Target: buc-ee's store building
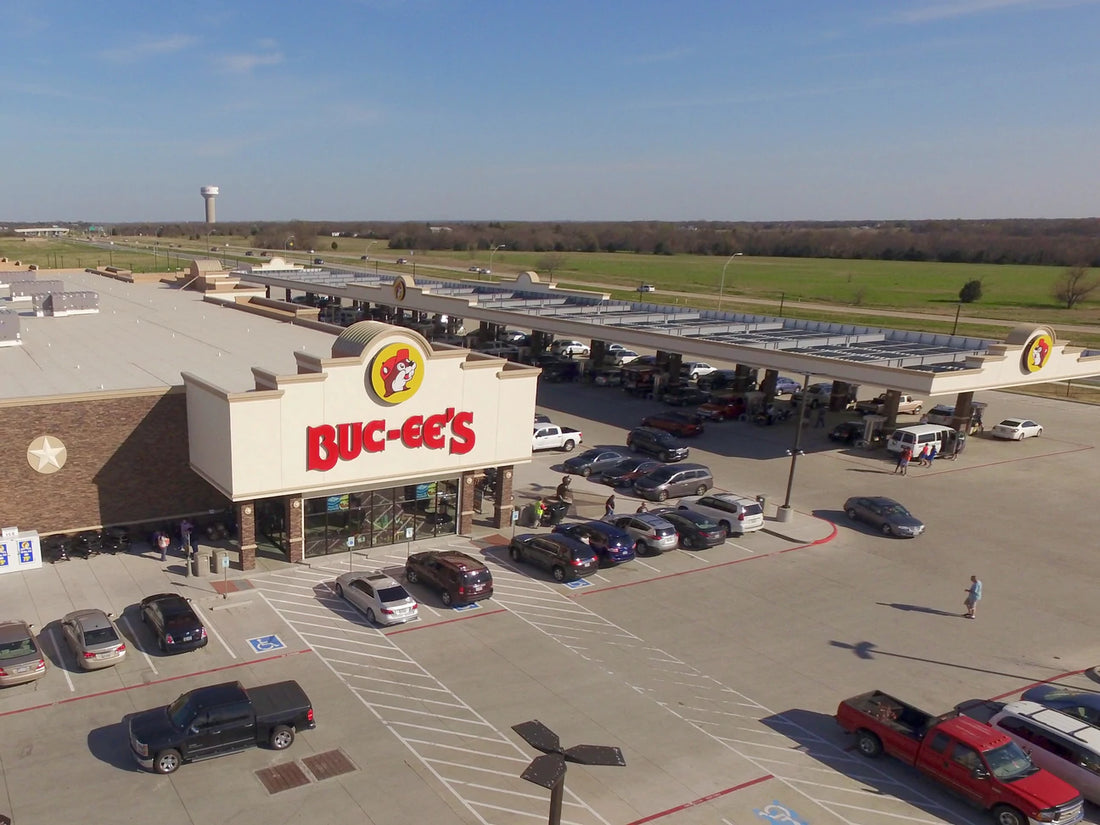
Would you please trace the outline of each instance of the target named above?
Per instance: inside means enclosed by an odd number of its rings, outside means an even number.
[[[491,503],[495,526],[511,523],[512,466],[531,457],[530,433],[538,370],[457,348],[436,348],[412,330],[364,320],[346,329],[335,341],[330,359],[297,352],[298,374],[278,375],[254,368],[256,388],[244,393],[229,393],[193,374],[184,373],[191,468],[234,504],[245,569],[253,564],[257,536],[284,549],[289,560],[470,530],[479,500],[478,482],[487,466],[500,468]]]
[[[143,391],[65,395],[0,405],[0,418],[11,448],[0,466],[6,501],[0,504],[1,523],[43,535],[118,525],[132,526],[135,538],[188,517],[200,527],[218,519],[236,532],[242,569],[254,568],[257,551],[295,562],[307,557],[470,531],[480,511],[497,527],[512,523],[512,465],[529,460],[538,370],[463,349],[433,345],[410,329],[366,321],[333,334],[329,356],[294,350],[295,374],[281,374],[253,365],[251,389],[231,391],[204,377],[201,362],[181,373],[183,383],[155,393]],[[500,469],[493,494],[483,498],[480,482],[489,466]]]

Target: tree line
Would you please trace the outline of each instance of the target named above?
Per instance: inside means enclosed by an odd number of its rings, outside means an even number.
[[[739,252],[752,256],[896,260],[966,263],[1100,267],[1100,218],[1079,219],[942,220],[837,222],[669,222],[647,221],[615,222],[437,222],[319,221],[195,223],[130,223],[111,226],[112,235],[138,234],[199,239],[215,235],[244,235],[258,248],[330,248],[334,235],[386,240],[391,250],[444,250],[458,253],[504,245],[511,251],[556,252],[626,252],[660,255],[690,254],[723,257]]]

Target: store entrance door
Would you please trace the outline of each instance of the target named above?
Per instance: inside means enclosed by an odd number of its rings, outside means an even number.
[[[256,501],[256,532],[257,554],[284,561],[289,559],[285,519],[285,504],[283,499],[264,499]]]

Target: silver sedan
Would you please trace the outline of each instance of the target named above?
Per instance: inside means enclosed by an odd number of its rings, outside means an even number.
[[[122,661],[126,654],[126,646],[109,614],[97,609],[83,609],[68,613],[61,621],[62,634],[81,668],[85,670],[94,670],[113,666]]]
[[[340,575],[337,579],[334,588],[337,595],[345,599],[362,612],[370,622],[386,625],[408,622],[418,617],[418,604],[396,580],[382,573],[374,572],[351,572]]]

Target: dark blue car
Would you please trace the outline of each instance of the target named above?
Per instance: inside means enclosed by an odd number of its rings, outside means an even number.
[[[560,524],[555,527],[553,532],[566,535],[588,544],[597,557],[601,565],[612,565],[633,560],[635,556],[635,541],[629,533],[609,523],[597,521],[590,521],[582,523]]]
[[[1081,691],[1050,684],[1043,684],[1023,692],[1021,699],[1031,701],[1076,717],[1100,728],[1100,694],[1089,691]]]

